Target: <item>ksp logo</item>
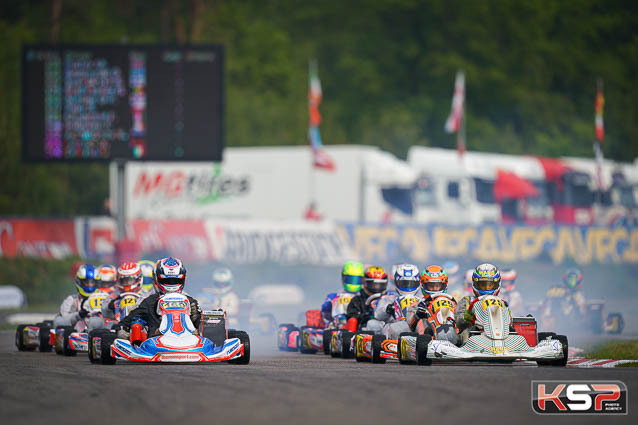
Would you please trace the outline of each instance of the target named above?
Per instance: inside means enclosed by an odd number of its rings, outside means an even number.
[[[628,414],[627,391],[626,385],[620,381],[532,381],[532,409],[539,414],[607,414],[624,415]]]

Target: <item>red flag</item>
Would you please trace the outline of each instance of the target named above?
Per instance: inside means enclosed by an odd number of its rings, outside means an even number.
[[[596,137],[599,143],[603,141],[604,137],[603,106],[604,108],[603,84],[600,78],[597,85],[597,92],[595,102],[595,129]]]

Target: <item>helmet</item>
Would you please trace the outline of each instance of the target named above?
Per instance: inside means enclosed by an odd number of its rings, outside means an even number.
[[[155,263],[151,261],[147,260],[142,260],[138,262],[142,272],[142,288],[144,291],[148,291],[152,290],[154,282],[154,275]]]
[[[99,289],[111,289],[115,285],[117,276],[117,270],[114,265],[106,264],[99,265],[97,269],[98,274],[96,279]]]
[[[487,295],[498,295],[500,289],[501,275],[497,267],[488,263],[478,265],[475,269],[472,276],[472,285],[473,291],[476,296]]]
[[[77,270],[74,282],[79,293],[82,297],[87,297],[97,289],[97,282],[96,282],[98,274],[97,270],[94,265],[90,264],[82,264]]]
[[[376,266],[371,266],[365,269],[363,284],[362,286],[365,293],[369,296],[373,294],[382,293],[386,291],[388,283],[388,277],[385,271],[382,267]]]
[[[142,285],[142,271],[140,265],[134,262],[125,262],[120,265],[117,271],[118,273],[118,280],[117,285],[121,293],[122,292],[140,292]]]
[[[511,291],[514,289],[515,283],[517,276],[517,271],[514,269],[502,269],[501,272],[502,285],[505,291]]]
[[[436,296],[444,293],[447,291],[448,281],[448,277],[446,271],[441,266],[435,265],[430,265],[421,272],[420,279],[420,284],[422,292],[425,297],[432,296]]]
[[[222,267],[214,270],[212,276],[213,284],[217,294],[222,295],[228,293],[232,290],[233,277],[232,273],[230,269],[226,267]]]
[[[404,295],[415,294],[419,287],[419,271],[416,265],[404,264],[397,265],[393,275],[394,284],[397,291],[400,295]]]
[[[565,286],[571,291],[575,290],[580,289],[582,281],[582,272],[578,269],[568,269],[563,276],[563,281]]]
[[[364,268],[362,264],[357,262],[348,262],[344,264],[341,275],[342,277],[342,284],[345,291],[352,293],[356,293],[361,289],[364,277]]]
[[[173,292],[180,292],[184,289],[186,274],[186,270],[181,260],[171,257],[167,257],[156,262],[155,269],[155,288],[158,293],[163,294]]]

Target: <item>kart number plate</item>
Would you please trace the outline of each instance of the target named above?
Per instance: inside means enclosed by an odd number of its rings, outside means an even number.
[[[126,297],[122,299],[120,304],[122,308],[129,306],[135,305],[137,300],[133,297]]]
[[[97,310],[101,309],[102,304],[106,297],[107,297],[107,293],[103,296],[91,296],[88,300],[89,305],[91,310]]]
[[[484,310],[486,310],[490,307],[495,306],[500,308],[504,308],[504,304],[502,300],[494,298],[490,298],[483,300],[481,304]]]
[[[405,310],[407,308],[415,305],[418,304],[419,300],[417,298],[413,297],[406,297],[401,300],[400,305],[401,310]]]
[[[433,309],[435,313],[439,311],[441,308],[446,307],[452,310],[456,309],[452,301],[448,299],[437,299],[433,304]]]
[[[353,296],[345,296],[343,295],[339,297],[337,301],[337,305],[340,305],[347,304],[351,301],[352,297]]]

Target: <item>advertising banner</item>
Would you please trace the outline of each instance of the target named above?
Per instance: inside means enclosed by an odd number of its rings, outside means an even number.
[[[0,256],[9,257],[34,257],[50,259],[60,259],[79,254],[76,245],[73,220],[25,219],[0,219]]]

